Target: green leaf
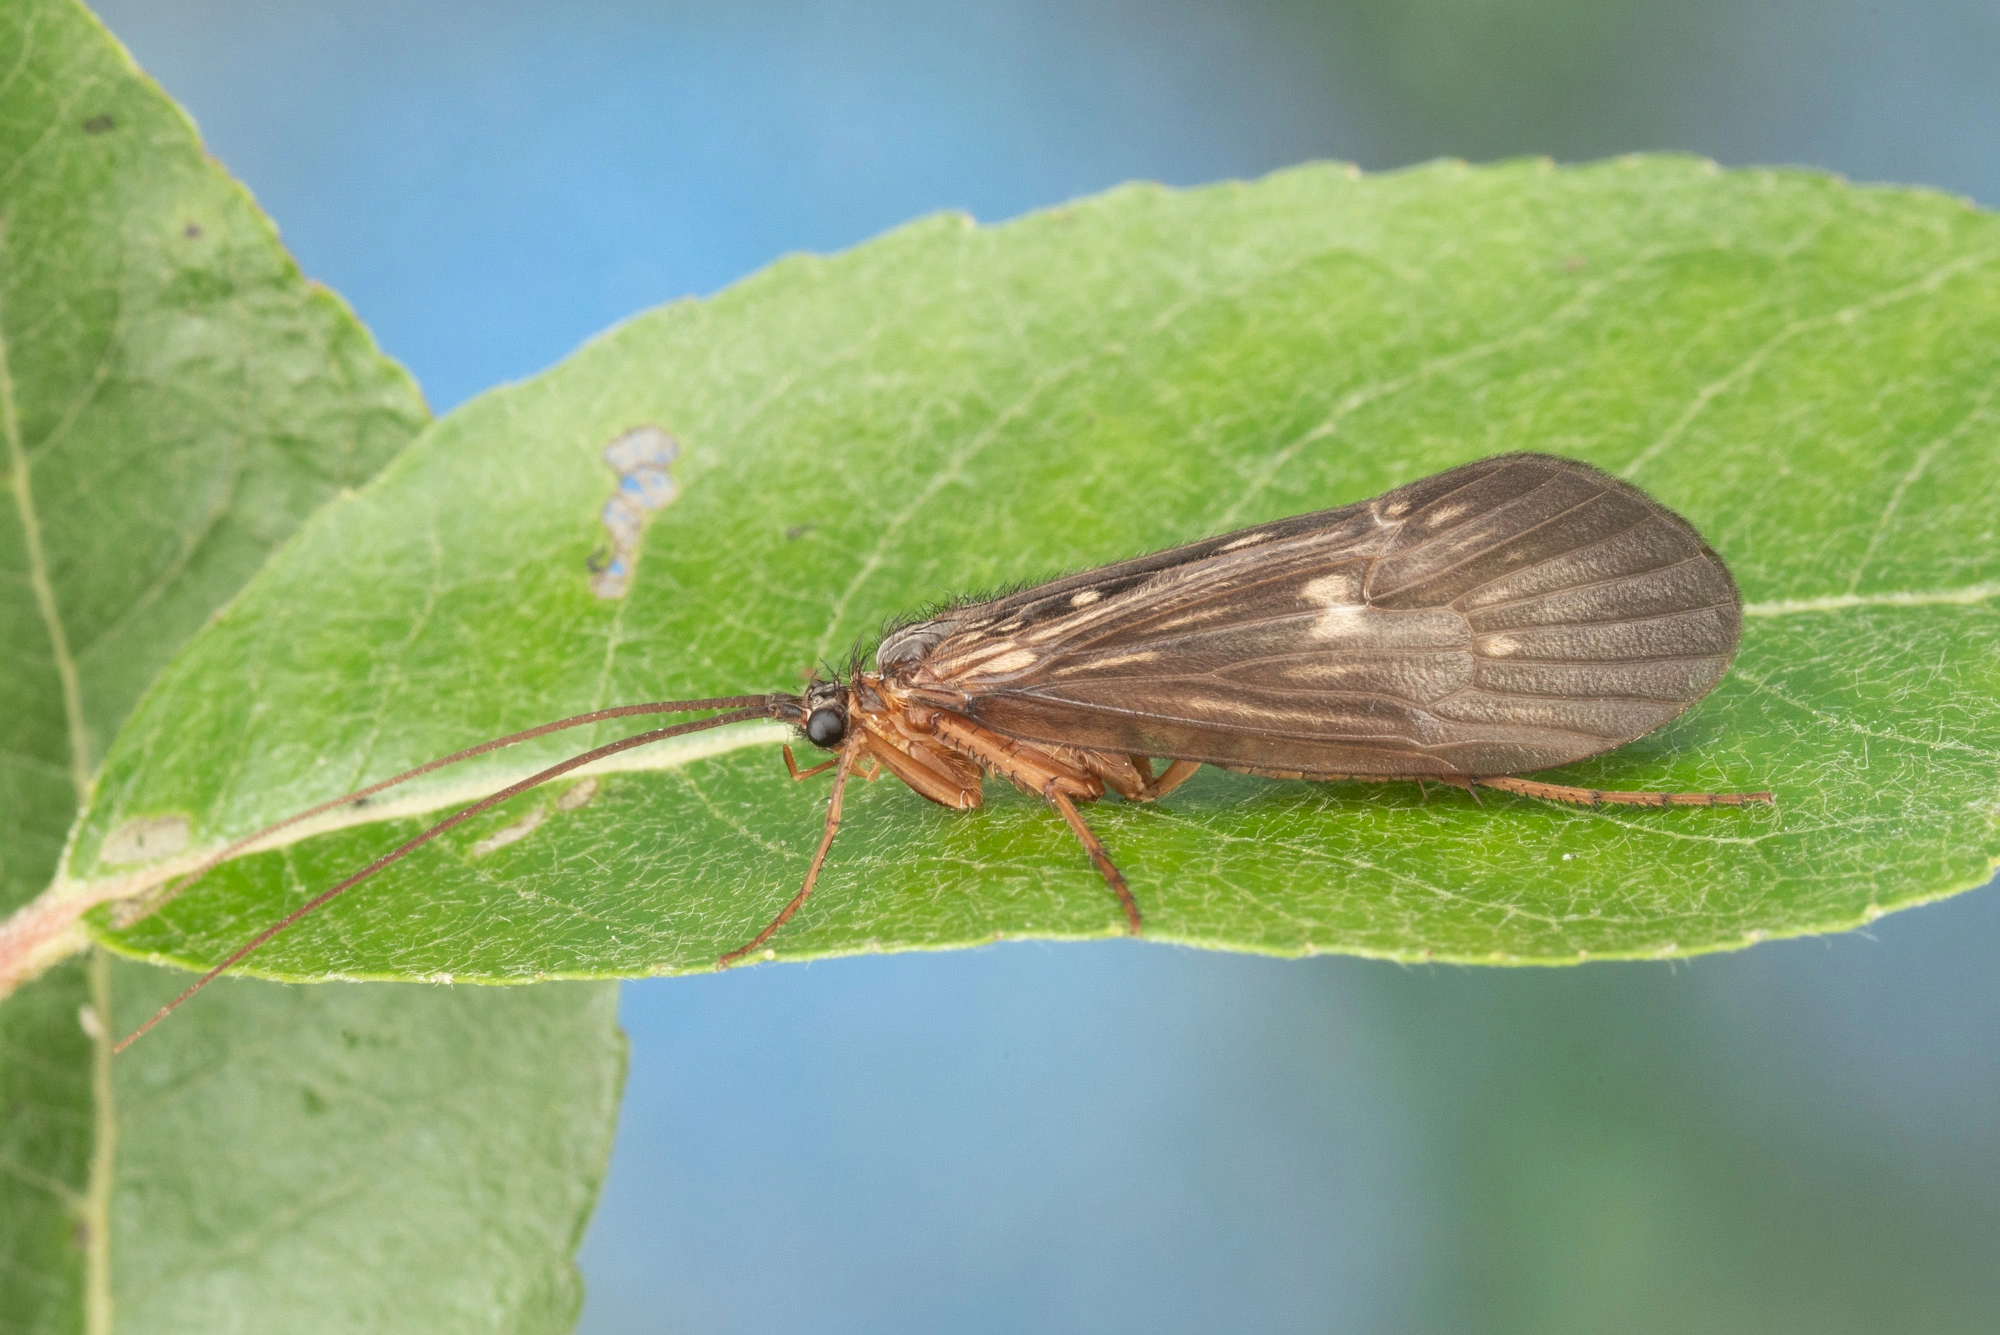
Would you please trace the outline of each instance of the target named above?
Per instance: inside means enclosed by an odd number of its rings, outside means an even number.
[[[174,665],[120,739],[70,865],[72,877],[159,881],[166,868],[112,865],[113,834],[147,820],[187,820],[197,850],[482,737],[610,703],[778,689],[924,601],[1045,576],[1282,515],[1348,502],[1478,456],[1524,448],[1574,454],[1636,481],[1693,521],[1732,565],[1750,606],[1738,668],[1710,698],[1659,734],[1550,778],[1612,789],[1775,789],[1777,809],[1580,810],[1392,785],[1287,783],[1209,770],[1156,806],[1100,803],[1089,816],[1129,876],[1153,939],[1219,948],[1509,962],[1680,955],[1849,926],[1986,880],[1999,853],[2000,421],[2000,223],[1961,201],[1789,172],[1721,172],[1701,162],[1654,157],[1578,168],[1442,165],[1372,179],[1325,165],[1188,193],[1136,186],[991,229],[934,217],[834,259],[791,258],[711,301],[678,303],[631,321],[536,380],[489,394],[436,425],[369,489],[328,509]],[[632,753],[628,772],[524,797],[448,835],[261,950],[249,966],[280,977],[598,977],[703,969],[756,932],[793,893],[818,836],[823,789],[787,780],[767,724]],[[772,944],[781,958],[1118,933],[1120,912],[1061,822],[1035,799],[997,790],[977,813],[947,812],[886,781],[855,787],[821,888]],[[204,965],[451,806],[612,732],[543,741],[432,776],[280,848],[239,859],[131,930],[99,929],[120,951]],[[646,423],[674,436],[678,497],[652,516],[623,596],[593,593],[591,555],[606,556],[607,441]]]
[[[246,193],[204,155],[190,124],[85,11],[66,0],[21,0],[0,16],[0,644],[0,995],[38,961],[85,942],[62,928],[84,901],[47,888],[102,750],[152,676],[317,505],[372,475],[427,419],[416,390],[334,296],[306,282]],[[194,1012],[113,1065],[108,1042],[187,981],[184,975],[112,961],[100,951],[59,964],[0,1004],[0,1326],[12,1332],[216,1327],[301,1330],[360,1314],[411,1313],[423,1329],[567,1330],[579,1296],[569,1261],[607,1152],[622,1060],[608,988],[506,994],[383,988],[307,994],[253,982]]]
[[[89,961],[79,957],[63,962],[0,1005],[0,1259],[0,1311],[7,1312],[9,1332],[67,1332],[80,1329],[93,1276],[91,1241],[91,1175],[94,1134],[93,1044],[78,1023],[79,1010],[91,1001]]]
[[[583,1292],[571,1258],[582,1236],[608,1156],[625,1061],[614,988],[572,984],[540,989],[425,989],[355,985],[302,989],[228,979],[154,1036],[134,1046],[115,1066],[119,1172],[110,1206],[115,1277],[112,1300],[121,1327],[137,1331],[453,1331],[566,1332],[574,1326]],[[111,971],[121,1033],[185,985],[185,975],[123,962]]]

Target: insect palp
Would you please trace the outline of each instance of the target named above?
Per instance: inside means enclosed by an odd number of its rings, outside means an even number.
[[[789,744],[781,747],[781,754],[791,778],[795,781],[801,781],[811,778],[832,768],[838,763],[837,758],[803,770],[799,769]]]

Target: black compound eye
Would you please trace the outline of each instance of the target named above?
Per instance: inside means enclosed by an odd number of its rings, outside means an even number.
[[[812,711],[805,723],[806,736],[811,743],[820,748],[830,748],[841,742],[846,732],[846,720],[843,712],[832,708],[822,707]]]

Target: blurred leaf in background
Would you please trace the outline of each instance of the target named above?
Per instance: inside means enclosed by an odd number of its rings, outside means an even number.
[[[306,282],[246,193],[204,156],[190,124],[83,9],[65,0],[31,0],[0,13],[0,397],[7,497],[0,524],[0,910],[15,911],[42,891],[105,745],[154,673],[319,504],[373,474],[426,420],[416,390],[333,295]],[[111,1066],[108,1041],[186,979],[95,954],[60,964],[0,1006],[0,1326],[20,1331],[315,1328],[298,1286],[343,1294],[325,1313],[410,1311],[412,1288],[434,1295],[441,1310],[510,1310],[524,1329],[566,1330],[581,1296],[570,1258],[601,1174],[624,1058],[606,989],[440,995],[396,988],[306,996],[251,982],[135,1059]],[[506,1235],[489,1231],[484,1210],[499,1207],[516,1222]],[[410,1245],[418,1218],[430,1250]]]

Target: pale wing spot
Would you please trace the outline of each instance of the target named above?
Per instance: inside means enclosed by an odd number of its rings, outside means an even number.
[[[1017,671],[1033,665],[1038,661],[1038,655],[1031,651],[1023,649],[1015,649],[1011,652],[1005,653],[975,665],[975,670],[984,673],[1005,673]]]
[[[1361,574],[1358,570],[1344,570],[1313,579],[1301,586],[1300,597],[1308,603],[1330,609],[1360,610],[1365,602]]]
[[[1501,657],[1512,655],[1520,649],[1519,642],[1508,636],[1500,636],[1480,641],[1480,651],[1487,655]]]
[[[1150,663],[1161,657],[1158,651],[1148,650],[1122,654],[1091,660],[1081,665],[1084,670],[1095,670],[1138,663]]]
[[[1410,511],[1410,504],[1406,501],[1399,501],[1382,508],[1380,512],[1380,517],[1389,520],[1400,520]]]
[[[1462,617],[1448,609],[1428,609],[1387,611],[1363,605],[1333,603],[1314,623],[1309,634],[1335,649],[1373,652],[1448,649],[1463,650],[1470,641],[1470,628]]]
[[[1093,612],[1089,605],[1075,606],[1028,630],[1021,638],[1026,644],[1044,644],[1065,640],[1114,613],[1122,605],[1120,601],[1100,602],[1102,595],[1097,591],[1089,591],[1091,601],[1100,603]],[[1080,594],[1075,598],[1081,600],[1084,595]]]
[[[1443,525],[1467,513],[1469,508],[1465,503],[1456,503],[1441,507],[1431,512],[1427,518],[1433,525]]]
[[[957,661],[963,663],[978,663],[989,657],[1018,651],[1020,647],[1014,640],[1002,639],[983,641],[972,639],[969,643],[962,639],[957,639],[952,646],[960,651],[955,656]]]
[[[1366,641],[1369,631],[1364,619],[1367,609],[1359,604],[1331,604],[1324,615],[1312,626],[1311,634],[1315,639],[1338,641]]]
[[[1100,600],[1103,596],[1100,590],[1088,589],[1079,592],[1072,596],[1070,603],[1072,608],[1081,608],[1086,607]]]
[[[1245,534],[1217,549],[1218,553],[1234,551],[1266,541],[1270,536],[1267,532],[1253,532]]]
[[[1226,623],[1231,619],[1226,609],[1219,610],[1213,607],[1198,607],[1193,610],[1174,617],[1162,619],[1151,624],[1153,632],[1159,634],[1191,627],[1213,626],[1219,623]]]

